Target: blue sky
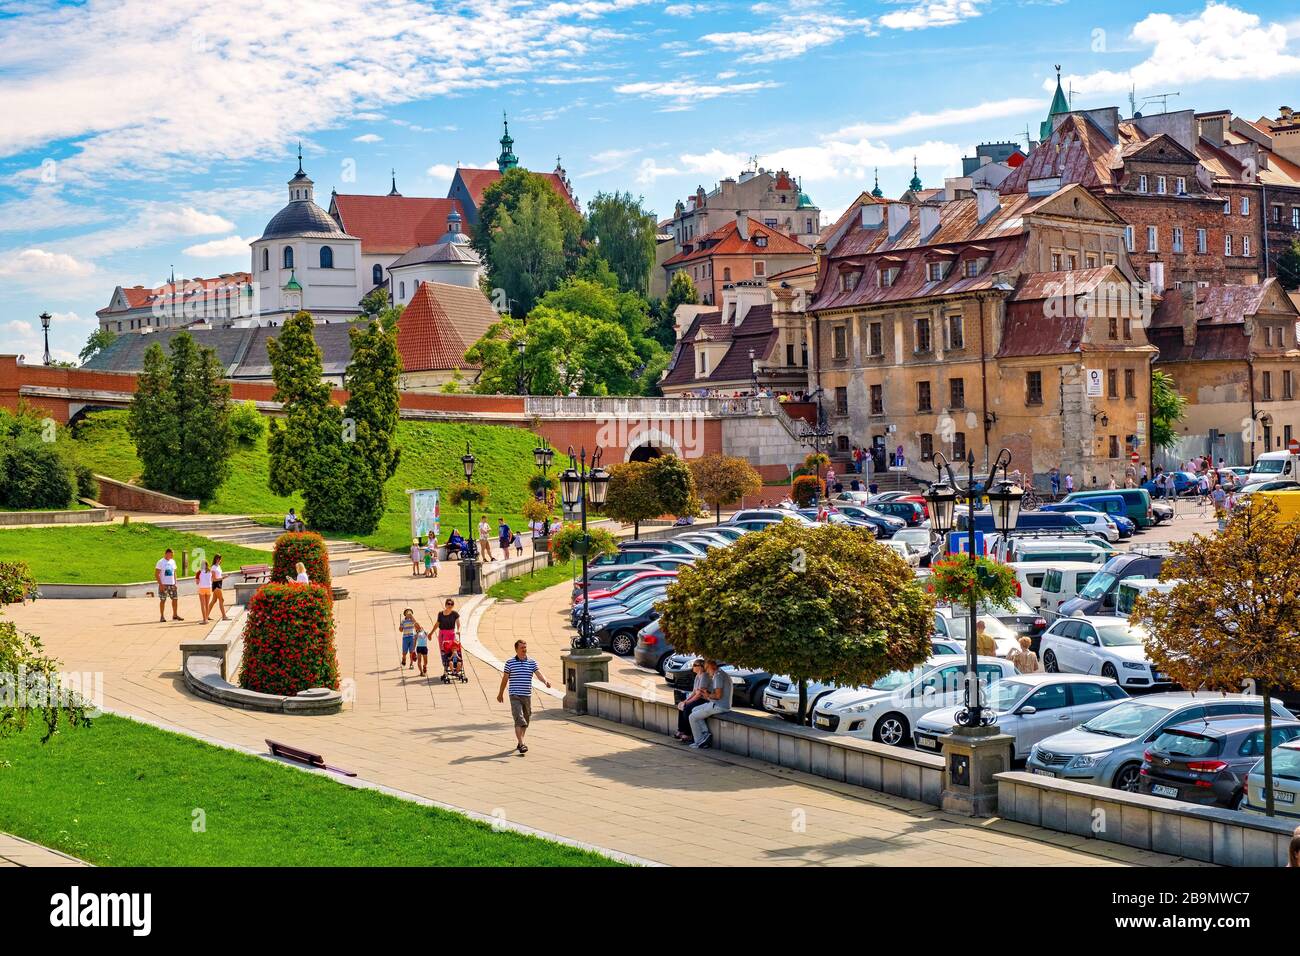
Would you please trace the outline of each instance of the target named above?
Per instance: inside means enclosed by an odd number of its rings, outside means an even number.
[[[157,284],[168,276],[206,276],[249,268],[248,243],[282,204],[299,139],[322,206],[330,192],[387,192],[391,167],[404,194],[444,196],[455,165],[491,165],[505,109],[524,166],[549,171],[560,154],[582,201],[599,190],[630,189],[663,217],[677,198],[739,172],[749,157],[791,170],[828,215],[839,213],[879,173],[887,195],[902,192],[916,155],[924,183],[940,185],[978,141],[1013,138],[1042,119],[1059,62],[1079,108],[1127,104],[1131,84],[1139,97],[1174,92],[1169,109],[1228,109],[1253,119],[1292,104],[1300,69],[1300,11],[1283,2],[1118,2],[1114,0],[802,0],[696,3],[650,0],[588,0],[584,2],[360,0],[337,4],[236,0],[205,6],[178,0],[91,0],[78,4],[0,0],[0,317],[0,351],[41,356],[38,313],[53,312],[55,356],[69,358],[80,348],[116,285]]]

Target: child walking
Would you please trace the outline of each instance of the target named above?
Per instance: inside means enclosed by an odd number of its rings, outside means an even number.
[[[437,547],[434,539],[431,535],[424,549],[424,577],[438,578],[438,564]]]
[[[416,633],[419,628],[413,616],[413,612],[410,608],[403,610],[403,616],[400,624],[401,642],[401,659],[400,668],[407,668],[409,659],[409,668],[415,668],[416,647],[415,643]]]
[[[428,633],[422,628],[418,628],[415,635],[415,649],[419,667],[419,675],[427,677],[428,656],[429,648]]]

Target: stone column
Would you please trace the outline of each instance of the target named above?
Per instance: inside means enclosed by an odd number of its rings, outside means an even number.
[[[978,817],[995,816],[998,808],[998,788],[994,776],[1010,769],[1012,737],[1001,733],[996,726],[974,728],[958,727],[950,734],[941,738],[946,766],[944,770],[944,785],[941,795],[941,808],[947,811]]]
[[[611,655],[597,648],[591,649],[579,649],[575,648],[561,653],[562,673],[565,691],[563,701],[564,708],[579,714],[587,714],[587,694],[586,685],[593,682],[606,682],[609,678],[609,664],[612,659]]]

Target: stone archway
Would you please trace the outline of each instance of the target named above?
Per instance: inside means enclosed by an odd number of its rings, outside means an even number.
[[[637,429],[628,439],[624,457],[625,462],[644,462],[666,455],[682,457],[678,443],[671,435],[659,428]]]
[[[646,462],[660,457],[663,453],[660,448],[647,444],[643,444],[629,450],[627,458],[627,462]]]

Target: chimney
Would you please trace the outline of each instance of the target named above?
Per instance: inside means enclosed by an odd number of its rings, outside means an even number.
[[[919,226],[921,239],[925,240],[932,236],[938,229],[940,224],[940,208],[934,205],[924,204],[919,207]]]
[[[1182,289],[1177,291],[1181,298],[1181,307],[1180,316],[1182,328],[1184,345],[1190,346],[1195,344],[1196,339],[1197,323],[1195,304],[1195,290],[1190,293],[1186,289]]]
[[[997,189],[986,187],[979,187],[974,190],[977,204],[978,221],[982,224],[1000,208],[1000,195]]]
[[[1163,294],[1165,290],[1164,271],[1164,262],[1155,261],[1149,264],[1149,276],[1152,289],[1155,294]]]
[[[741,209],[736,210],[736,224],[737,232],[742,240],[749,241],[749,227],[748,214],[747,210]]]
[[[890,240],[897,238],[910,222],[910,207],[904,203],[890,203],[887,208],[888,232]]]
[[[879,228],[883,222],[883,212],[884,208],[883,204],[873,202],[863,206],[861,211],[862,227],[872,229]]]

